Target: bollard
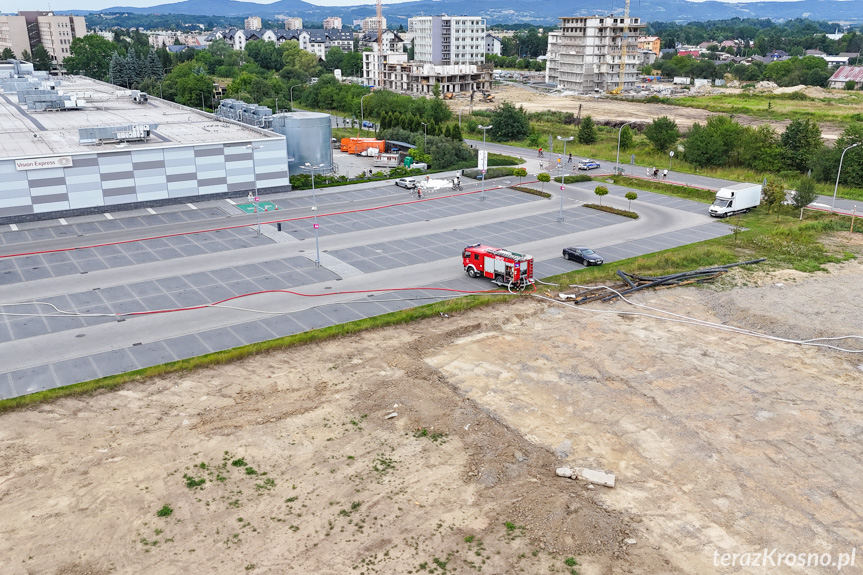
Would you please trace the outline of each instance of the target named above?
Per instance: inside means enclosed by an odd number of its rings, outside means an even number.
[[[282,224],[281,222],[277,222],[277,231],[281,232],[282,230]]]

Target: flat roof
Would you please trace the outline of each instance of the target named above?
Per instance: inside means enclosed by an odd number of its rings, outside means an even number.
[[[137,104],[132,101],[130,91],[82,76],[63,76],[56,92],[64,94],[75,94],[84,101],[81,109],[62,111],[31,111],[19,105],[16,92],[0,93],[0,159],[114,151],[117,147],[128,150],[181,145],[233,142],[247,142],[253,139],[273,138],[278,139],[284,136],[258,128],[223,120],[210,114],[151,96],[147,104]],[[79,143],[79,128],[123,126],[145,124],[155,125],[155,129],[148,141],[122,144],[84,145]]]

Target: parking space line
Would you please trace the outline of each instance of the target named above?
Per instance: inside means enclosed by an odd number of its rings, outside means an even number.
[[[67,220],[66,222],[65,218],[59,218],[58,220],[61,225],[68,225]]]
[[[232,205],[236,205],[236,202],[235,202],[230,199],[228,199],[224,200]]]
[[[185,204],[190,208],[194,210],[197,210],[198,208],[192,204],[190,203]]]
[[[110,213],[106,213],[104,214],[106,218],[107,219],[111,220],[114,219],[113,217]]]
[[[11,230],[14,231],[18,231],[19,229],[17,225],[13,223],[11,224],[9,224]]]
[[[156,211],[153,209],[148,207],[148,208],[145,209],[151,214],[154,215],[156,215]]]

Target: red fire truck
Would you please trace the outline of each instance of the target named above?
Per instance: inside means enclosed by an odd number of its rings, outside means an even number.
[[[513,252],[505,249],[492,247],[480,244],[474,244],[466,247],[463,251],[463,264],[465,272],[472,278],[483,276],[491,278],[493,283],[504,286],[508,285],[523,286],[533,283],[533,257]]]

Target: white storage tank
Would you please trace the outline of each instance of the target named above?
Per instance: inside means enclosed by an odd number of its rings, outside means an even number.
[[[289,160],[289,174],[294,175],[308,172],[301,169],[306,163],[313,165],[325,165],[317,173],[329,173],[333,171],[332,150],[331,140],[332,136],[331,115],[322,113],[302,111],[287,113],[274,114],[272,130],[286,137],[287,156],[294,159]]]

